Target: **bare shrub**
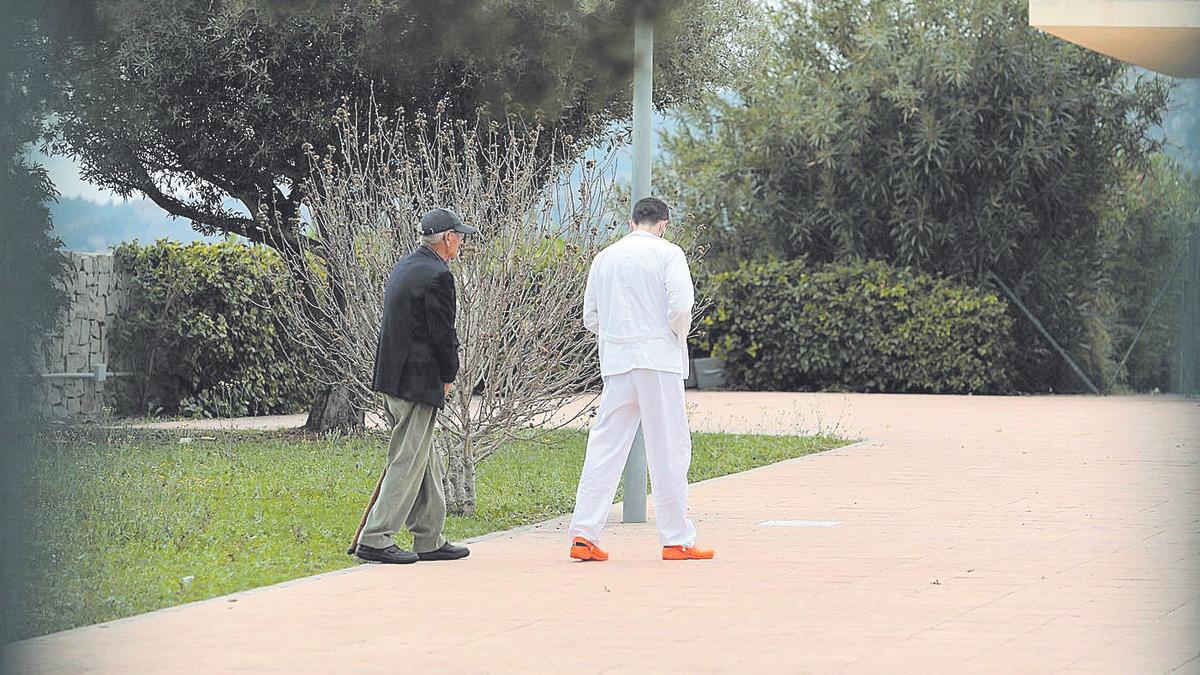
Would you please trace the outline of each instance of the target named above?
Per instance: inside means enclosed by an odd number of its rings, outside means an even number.
[[[309,151],[314,171],[305,202],[311,216],[298,255],[305,260],[287,292],[279,294],[277,309],[287,313],[299,328],[294,340],[308,353],[314,380],[346,392],[347,403],[368,416],[384,414],[381,398],[371,391],[372,370],[382,314],[385,281],[397,261],[416,247],[419,217],[433,206],[448,206],[483,233],[467,241],[461,260],[451,263],[457,283],[461,368],[457,385],[439,418],[438,446],[447,463],[447,499],[458,512],[475,508],[474,468],[507,440],[538,425],[580,393],[593,390],[598,369],[595,338],[581,327],[582,303],[590,261],[617,227],[610,214],[613,154],[621,139],[614,138],[606,151],[585,151],[569,138],[543,135],[543,129],[510,122],[449,120],[441,114],[387,117],[372,109],[364,113],[341,108],[336,119],[341,146]]]

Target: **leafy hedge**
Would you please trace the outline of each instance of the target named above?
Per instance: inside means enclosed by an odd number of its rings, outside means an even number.
[[[746,265],[734,271],[715,274],[707,281],[714,304],[703,322],[713,354],[725,360],[728,379],[736,387],[765,390],[804,390],[833,389],[888,392],[999,392],[1008,389],[1012,322],[998,296],[879,262],[832,264],[812,269],[803,261]]]
[[[187,416],[235,416],[273,414],[299,411],[310,402],[311,389],[301,371],[302,355],[292,353],[286,339],[288,331],[267,309],[269,297],[284,286],[277,277],[285,272],[272,250],[229,242],[180,244],[163,240],[152,245],[124,244],[115,251],[118,264],[127,276],[131,294],[128,309],[118,316],[111,337],[113,352],[137,373],[136,384],[126,388],[116,402],[120,412],[181,414]]]

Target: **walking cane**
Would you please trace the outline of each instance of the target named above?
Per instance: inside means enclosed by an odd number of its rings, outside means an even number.
[[[386,471],[386,466],[384,470],[381,474],[374,491],[364,512],[361,520],[350,546],[347,550],[347,554],[351,555],[355,554],[359,538],[364,528],[370,513],[378,498],[381,487]]]
[[[354,555],[356,550],[361,533],[364,528],[370,513],[378,498],[382,483],[386,474],[386,462],[384,469],[380,476],[374,491],[367,505],[353,539],[347,551],[347,555]],[[391,416],[390,411],[385,411],[387,415],[387,421],[394,427],[394,420]]]

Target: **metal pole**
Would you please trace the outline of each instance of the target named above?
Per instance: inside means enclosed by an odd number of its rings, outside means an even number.
[[[102,363],[94,367],[92,371],[88,372],[52,372],[40,373],[41,377],[47,379],[95,379],[100,382],[102,382],[109,378],[120,377],[130,377],[136,373],[130,372],[119,372],[115,371],[111,372],[107,371],[107,364]]]
[[[653,25],[647,18],[639,17],[636,22],[634,36],[634,81],[633,104],[633,152],[634,158],[632,196],[634,202],[651,194],[652,148],[652,79],[653,57]]]
[[[1102,394],[1074,361],[1043,326],[1039,320],[1032,314],[1016,294],[993,272],[989,270],[988,275],[990,279],[996,283],[1017,306],[1033,324],[1038,331],[1065,361],[1072,370],[1087,386],[1094,395]]]
[[[1180,375],[1180,392],[1185,395],[1194,396],[1200,393],[1200,227],[1194,226],[1189,237],[1188,261],[1185,276],[1182,317]]]
[[[634,27],[633,137],[633,173],[632,198],[633,202],[650,195],[651,184],[652,132],[652,116],[653,23],[640,12]],[[646,522],[646,484],[647,468],[643,432],[639,425],[624,471],[623,522],[632,523]]]

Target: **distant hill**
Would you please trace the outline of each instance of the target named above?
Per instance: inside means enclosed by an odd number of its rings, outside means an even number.
[[[1167,142],[1167,154],[1176,159],[1188,170],[1195,173],[1200,173],[1200,78],[1190,80],[1181,80],[1171,96],[1170,109],[1164,118],[1161,131]]]
[[[80,197],[69,197],[50,204],[54,227],[51,234],[62,239],[66,250],[90,252],[104,252],[122,242],[137,239],[143,242],[150,242],[164,237],[184,242],[200,240],[215,241],[216,237],[205,237],[194,231],[187,220],[174,219],[150,200],[132,200],[121,202],[99,203]]]

